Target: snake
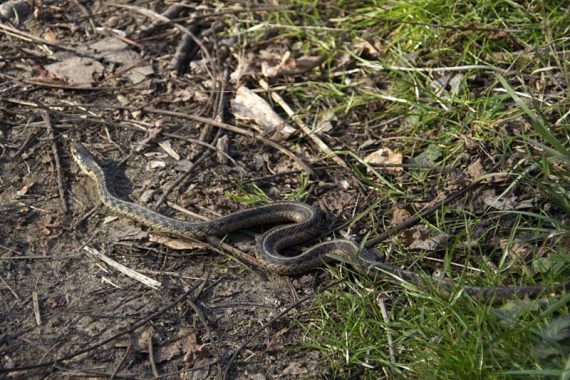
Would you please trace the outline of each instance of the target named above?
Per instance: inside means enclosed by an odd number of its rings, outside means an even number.
[[[286,248],[313,240],[323,233],[324,221],[318,209],[306,203],[294,201],[281,201],[254,207],[204,222],[195,222],[175,219],[135,203],[123,200],[115,192],[112,179],[102,167],[96,157],[81,143],[73,142],[70,145],[71,156],[81,170],[95,182],[97,194],[103,204],[114,213],[129,218],[156,231],[181,238],[203,240],[213,236],[224,236],[230,233],[255,227],[269,227],[256,242],[256,251],[258,259],[253,262],[263,269],[280,275],[291,276],[305,273],[332,261],[345,261],[351,263],[356,270],[375,280],[382,279],[405,281],[422,288],[431,287],[443,293],[450,293],[460,287],[447,278],[427,278],[414,272],[384,262],[384,257],[377,250],[362,247],[348,239],[336,239],[318,243],[296,255],[283,254]],[[464,285],[459,291],[476,299],[500,301],[517,296],[535,297],[552,288],[543,286],[507,286],[489,287]],[[251,256],[238,250],[231,250],[231,253],[251,263]],[[570,279],[564,284],[558,284],[556,290],[570,286]]]

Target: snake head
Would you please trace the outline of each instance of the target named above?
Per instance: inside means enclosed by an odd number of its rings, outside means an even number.
[[[82,171],[92,176],[94,168],[98,165],[96,159],[91,152],[80,143],[71,142],[70,147],[71,154],[74,160]]]

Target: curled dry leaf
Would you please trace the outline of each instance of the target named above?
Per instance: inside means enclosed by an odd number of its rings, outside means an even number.
[[[271,107],[265,100],[246,87],[241,85],[236,92],[236,96],[232,99],[231,103],[233,114],[237,119],[254,122],[258,126],[257,130],[262,134],[266,136],[270,136],[277,140],[282,140],[288,138],[295,130],[284,121]]]
[[[154,330],[152,326],[147,325],[140,328],[134,331],[129,335],[120,337],[115,343],[115,347],[122,348],[129,347],[131,344],[133,350],[138,353],[148,353],[148,339],[154,335]]]
[[[31,182],[26,184],[21,188],[21,189],[16,192],[16,196],[19,197],[21,197],[27,194],[31,188],[35,185],[35,182]]]
[[[155,72],[150,64],[142,64],[146,61],[126,43],[115,38],[107,37],[77,49],[82,56],[72,55],[68,52],[63,52],[53,55],[58,61],[45,67],[45,73],[41,71],[33,75],[35,80],[52,83],[68,83],[74,85],[90,86],[98,79],[103,76],[106,66],[110,71],[118,65],[109,65],[109,63],[122,65],[116,71],[115,75],[125,75],[134,84],[139,84]]]
[[[142,228],[138,225],[133,224],[129,223],[116,223],[113,227],[106,230],[107,240],[111,242],[115,242],[128,240],[133,241],[138,241],[144,239],[148,236],[148,232],[142,230]]]
[[[228,135],[222,135],[224,136],[220,137],[216,143],[216,148],[218,149],[216,152],[216,156],[219,163],[224,165],[228,163],[229,138]]]
[[[197,249],[203,247],[203,244],[198,243],[187,240],[174,238],[169,236],[158,234],[149,234],[149,241],[158,243],[163,245],[174,250],[190,250]]]
[[[107,224],[112,222],[118,219],[118,217],[113,215],[109,216],[106,216],[103,220],[103,224]]]
[[[434,251],[440,248],[444,244],[448,241],[450,235],[445,233],[441,233],[434,235],[432,233],[428,228],[422,225],[419,225],[409,230],[404,233],[405,244],[406,243],[410,249],[418,249],[428,251]]]
[[[401,165],[403,160],[403,156],[400,152],[395,152],[388,148],[381,148],[376,151],[369,154],[364,158],[364,162],[374,165],[385,165],[388,172],[395,173],[402,171],[402,167],[397,165]]]
[[[358,56],[362,56],[374,58],[380,58],[383,50],[382,43],[378,38],[374,39],[372,43],[366,40],[358,38],[357,40],[352,43],[351,50]]]
[[[409,246],[410,249],[419,249],[427,251],[435,251],[441,247],[448,239],[449,235],[445,233],[440,233],[440,234],[421,240],[416,240],[412,242]]]
[[[263,75],[269,78],[287,75],[293,75],[305,73],[320,65],[324,61],[325,57],[319,56],[304,56],[297,58],[291,57],[291,53],[287,50],[281,57],[279,61],[276,65],[268,61],[263,61],[261,64],[261,70]]]

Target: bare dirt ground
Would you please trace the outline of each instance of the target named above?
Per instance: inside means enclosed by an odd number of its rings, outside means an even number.
[[[463,193],[440,214],[448,225],[405,227],[394,245],[415,251],[390,258],[392,264],[435,274],[448,263],[444,252],[449,241],[466,253],[453,258],[452,274],[468,277],[466,283],[502,285],[471,264],[489,259],[483,267],[493,269],[510,247],[519,216],[499,212],[487,219],[486,209],[505,210],[495,201],[511,190],[521,210],[532,209],[538,190],[524,183],[512,191],[513,179],[491,173],[515,173],[511,169],[527,159],[526,147],[496,154],[502,138],[511,139],[529,126],[521,117],[487,121],[496,141],[490,143],[485,134],[469,136],[470,121],[459,120],[442,141],[437,132],[446,129],[446,120],[432,119],[433,128],[420,129],[417,114],[402,115],[393,105],[408,100],[389,96],[391,81],[382,68],[366,71],[355,63],[360,58],[381,61],[381,45],[372,28],[370,41],[346,35],[336,24],[350,11],[334,8],[320,27],[338,31],[329,51],[305,48],[302,29],[290,28],[295,22],[283,21],[279,34],[261,21],[263,12],[276,12],[284,7],[253,2],[182,2],[176,8],[163,1],[12,1],[0,4],[0,379],[48,378],[138,379],[179,378],[206,379],[335,378],[330,362],[341,361],[355,379],[372,366],[363,359],[355,366],[307,346],[302,323],[311,321],[308,308],[327,288],[346,290],[360,279],[342,264],[293,277],[277,276],[240,261],[217,246],[166,238],[134,221],[117,217],[100,204],[93,181],[82,173],[70,155],[70,143],[81,142],[98,157],[112,178],[119,196],[178,219],[216,218],[264,201],[299,200],[319,207],[332,226],[358,240],[375,237],[403,222],[488,174],[486,188],[473,196]],[[459,79],[475,97],[488,87],[493,71],[483,71]],[[253,255],[255,238],[262,231],[244,231],[227,237],[224,242]],[[514,243],[509,256],[516,256],[506,286],[528,278],[527,256],[518,260]],[[434,165],[442,151],[430,151],[432,138],[443,146],[447,140],[462,144],[458,154],[449,154],[442,165]],[[453,86],[454,76],[443,73],[429,84],[442,89]],[[344,86],[363,87],[356,100],[337,90]],[[451,238],[464,227],[468,231],[464,246]],[[386,302],[397,304],[394,288],[387,286]],[[550,246],[526,246],[519,250],[549,252]],[[125,268],[147,277],[144,283],[125,274]],[[473,214],[482,216],[472,227],[463,217]],[[519,235],[532,243],[532,230]],[[343,321],[332,313],[325,321]],[[373,169],[363,157],[377,160]],[[323,118],[327,110],[344,110]],[[351,51],[333,47],[345,43]]]
[[[0,40],[0,117],[2,149],[0,160],[0,281],[0,364],[4,368],[35,366],[39,368],[10,374],[7,378],[149,378],[159,375],[169,378],[219,378],[226,372],[229,378],[270,378],[327,377],[317,352],[299,348],[299,329],[290,318],[303,319],[302,307],[269,324],[279,313],[332,282],[323,269],[295,278],[267,274],[195,244],[193,250],[173,250],[153,241],[146,228],[126,219],[112,218],[93,193],[94,183],[80,172],[69,155],[69,142],[80,141],[96,152],[115,179],[118,194],[154,208],[161,197],[167,195],[168,207],[163,201],[157,210],[181,218],[189,218],[168,206],[176,205],[210,218],[244,208],[241,203],[227,198],[226,193],[239,193],[238,185],[251,181],[276,201],[300,189],[300,167],[283,153],[254,138],[189,120],[144,111],[153,108],[225,121],[235,84],[228,82],[228,74],[236,71],[237,62],[230,53],[231,45],[210,38],[216,27],[227,27],[210,17],[194,31],[213,57],[196,53],[201,49],[191,42],[189,49],[191,73],[177,75],[169,65],[182,34],[170,25],[148,32],[149,19],[129,9],[101,7],[86,8],[75,2],[47,2],[31,7],[18,25],[8,21]],[[307,201],[320,200],[340,221],[350,216],[357,192],[339,169],[318,170],[318,181]],[[84,247],[95,249],[122,264],[163,284],[155,290],[123,275],[86,253]],[[341,136],[330,136],[331,147],[352,149],[368,139],[346,128]],[[304,162],[318,162],[319,155],[305,139],[285,143]],[[250,252],[252,239],[236,237],[231,242]],[[135,36],[147,31],[137,42],[117,33],[121,29]],[[159,1],[154,8],[159,12],[166,9]],[[171,144],[163,150],[159,143]]]

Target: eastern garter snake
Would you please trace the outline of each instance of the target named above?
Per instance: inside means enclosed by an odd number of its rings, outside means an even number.
[[[71,143],[71,154],[80,169],[93,179],[97,185],[97,193],[104,205],[117,214],[130,218],[157,231],[180,237],[203,240],[210,236],[222,236],[232,232],[258,226],[272,225],[286,223],[290,224],[273,227],[263,234],[256,245],[256,250],[259,257],[258,265],[272,272],[284,275],[292,275],[304,273],[322,265],[326,262],[339,258],[353,263],[357,270],[371,277],[393,278],[409,282],[417,286],[423,287],[431,281],[438,290],[446,292],[458,286],[446,279],[428,279],[415,273],[383,262],[374,250],[361,250],[353,241],[341,239],[329,241],[315,245],[297,256],[286,256],[280,253],[284,248],[313,239],[322,232],[322,215],[312,206],[298,202],[278,202],[241,211],[211,221],[197,223],[171,218],[142,206],[121,199],[116,196],[110,179],[92,154],[80,143]],[[541,286],[495,287],[463,286],[462,292],[478,299],[487,299],[492,298],[497,301],[518,295],[536,296],[547,289]]]

